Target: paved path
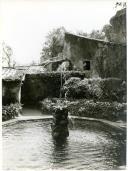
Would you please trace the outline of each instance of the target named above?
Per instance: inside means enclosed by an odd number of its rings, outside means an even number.
[[[42,116],[43,115],[39,109],[32,107],[31,108],[23,107],[22,114],[24,116]]]

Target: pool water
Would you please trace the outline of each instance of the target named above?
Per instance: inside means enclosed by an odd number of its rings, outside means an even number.
[[[35,121],[21,121],[17,123],[3,127],[3,170],[23,170],[28,169],[32,170],[51,169],[104,169],[117,169],[121,166],[126,164],[126,151],[125,136],[122,132],[111,129],[101,123],[89,121],[82,121],[74,120],[69,130],[69,137],[65,140],[61,141],[57,141],[53,140],[51,133],[51,120],[37,120]]]

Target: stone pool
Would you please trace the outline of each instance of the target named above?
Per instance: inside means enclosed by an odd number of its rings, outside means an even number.
[[[71,124],[69,130],[70,134],[68,138],[64,141],[56,141],[52,139],[51,132],[51,119],[45,120],[23,121],[19,121],[10,125],[3,126],[3,170],[23,170],[27,169],[31,170],[52,169],[103,169],[117,169],[121,166],[126,166],[126,152],[125,133],[121,131],[114,129],[111,127],[106,126],[102,123],[91,121],[85,121],[73,120]]]

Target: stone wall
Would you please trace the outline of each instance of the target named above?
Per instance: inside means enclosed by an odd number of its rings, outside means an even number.
[[[112,77],[116,77],[124,79],[126,79],[126,45],[124,44],[117,44],[103,41],[99,40],[92,39],[86,38],[82,36],[75,35],[68,33],[66,33],[65,36],[64,52],[64,56],[69,59],[77,70],[84,71],[84,62],[89,61],[90,63],[90,69],[89,71],[92,77],[99,77],[103,78]]]
[[[16,103],[16,102],[20,103],[21,97],[21,81],[8,81],[2,80],[2,104],[4,105],[12,103]]]

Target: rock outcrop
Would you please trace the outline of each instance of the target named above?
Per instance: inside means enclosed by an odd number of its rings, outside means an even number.
[[[115,16],[113,16],[110,20],[110,24],[112,25],[108,25],[110,26],[106,28],[108,28],[106,31],[106,36],[109,41],[119,43],[126,43],[126,8],[118,11],[117,12]]]

